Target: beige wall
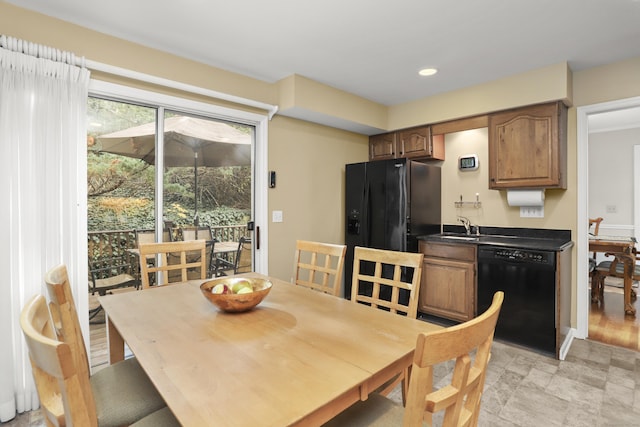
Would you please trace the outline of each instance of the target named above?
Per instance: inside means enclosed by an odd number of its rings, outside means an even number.
[[[269,169],[278,173],[277,188],[269,190],[269,210],[283,210],[284,223],[269,225],[269,272],[284,279],[289,278],[295,238],[305,238],[336,242],[343,242],[342,196],[345,163],[367,160],[367,137],[360,135],[277,115],[269,125]],[[571,74],[565,62],[474,87],[388,108],[386,120],[379,106],[345,95],[350,111],[341,111],[338,119],[391,129],[470,116],[484,112],[559,99],[578,106],[631,97],[640,95],[640,58]],[[333,114],[329,110],[343,95],[330,87],[323,96],[321,85],[299,80],[270,84],[176,57],[46,17],[0,2],[0,31],[5,34],[71,51],[93,60],[275,105],[282,100],[294,111],[297,106],[321,115]],[[486,189],[486,136],[480,130],[476,136],[453,134],[447,136],[443,180],[444,222],[454,221],[457,213],[451,204],[462,193],[466,200],[479,192],[483,207],[480,211],[468,214],[473,220],[485,225],[571,229],[575,235],[577,221],[576,108],[570,108],[568,134],[568,189],[547,191],[544,219],[520,219],[517,208],[507,208],[504,193]],[[458,153],[465,153],[476,150],[481,157],[481,170],[476,174],[477,182],[453,168]],[[114,78],[93,73],[94,78],[113,80]],[[572,298],[575,302],[575,273]],[[139,84],[115,78],[121,83]],[[574,251],[573,268],[575,272],[576,260]],[[304,90],[296,93],[296,85]],[[200,99],[215,103],[219,101]]]
[[[443,173],[442,194],[442,219],[444,224],[455,224],[458,215],[468,217],[472,223],[482,226],[538,228],[570,229],[571,223],[562,209],[564,190],[547,190],[544,211],[544,218],[520,218],[520,208],[509,206],[506,199],[506,191],[492,190],[488,188],[488,128],[470,130],[447,134],[445,140],[446,159],[442,164]],[[475,171],[459,171],[458,166],[458,156],[477,153],[479,160],[479,168]],[[477,193],[481,204],[481,209],[470,206],[458,208],[454,205],[462,196],[464,201],[475,201]]]
[[[363,161],[368,157],[368,138],[359,135],[284,117],[276,117],[270,126],[269,145],[269,167],[277,173],[277,187],[268,190],[269,206],[269,220],[273,210],[283,210],[283,222],[269,224],[269,274],[289,281],[293,270],[293,259],[296,239],[322,241],[332,243],[344,243],[344,164]]]
[[[573,86],[574,98],[574,105],[577,107],[640,96],[640,57],[627,60],[574,73],[574,82]]]
[[[640,146],[640,127],[635,128],[595,133],[589,135],[588,159],[589,205],[588,212],[590,218],[603,217],[604,220],[600,226],[600,233],[606,235],[634,235],[634,211],[634,183],[632,178],[634,171],[634,146]]]

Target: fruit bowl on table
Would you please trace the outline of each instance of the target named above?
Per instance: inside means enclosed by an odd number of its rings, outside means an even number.
[[[207,281],[201,284],[200,288],[204,296],[221,310],[227,312],[242,312],[250,310],[256,306],[264,299],[271,289],[272,283],[268,280],[257,278],[231,277],[225,277]]]

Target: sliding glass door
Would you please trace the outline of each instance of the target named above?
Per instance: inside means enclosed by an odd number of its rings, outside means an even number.
[[[156,241],[183,239],[183,229],[198,227],[208,229],[205,239],[237,243],[241,237],[252,237],[247,225],[253,218],[253,169],[255,130],[254,126],[157,106],[143,105],[105,98],[91,97],[88,104],[88,132],[87,139],[89,260],[119,257],[128,257],[127,252],[137,246],[137,237],[144,231],[154,230]],[[235,254],[227,253],[222,255],[232,262]]]

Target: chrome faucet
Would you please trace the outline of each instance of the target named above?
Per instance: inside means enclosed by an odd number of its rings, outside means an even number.
[[[466,234],[469,235],[471,234],[470,228],[471,226],[471,224],[468,218],[462,216],[458,216],[458,221],[462,223],[462,224],[465,228]]]

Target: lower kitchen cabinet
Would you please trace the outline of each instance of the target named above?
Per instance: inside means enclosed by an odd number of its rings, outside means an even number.
[[[424,259],[419,296],[418,310],[421,312],[456,321],[466,321],[476,317],[476,291],[477,249],[475,245],[451,244],[420,242],[420,251],[425,255]]]

